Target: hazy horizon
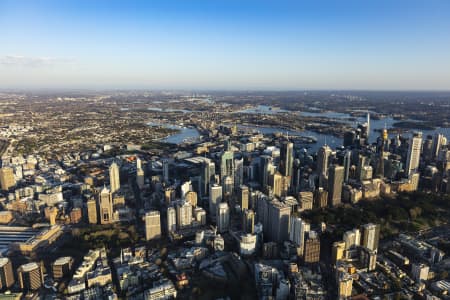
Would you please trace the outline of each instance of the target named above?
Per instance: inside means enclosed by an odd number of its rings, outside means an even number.
[[[234,1],[48,1],[16,1],[0,0],[0,32],[4,42],[0,50],[0,89],[134,90],[265,91],[450,91],[450,1],[393,1],[383,0],[374,2],[348,1]]]

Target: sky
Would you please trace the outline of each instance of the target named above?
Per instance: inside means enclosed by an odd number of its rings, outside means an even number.
[[[0,88],[180,89],[273,90],[337,89],[346,90],[450,90],[450,0],[299,0],[295,1],[235,0],[163,0],[159,1],[69,0],[40,1],[0,0]]]

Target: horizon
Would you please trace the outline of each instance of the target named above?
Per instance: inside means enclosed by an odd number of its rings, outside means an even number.
[[[316,2],[283,1],[274,3],[270,1],[188,1],[95,1],[5,1],[0,1],[0,33],[6,42],[0,50],[0,89],[21,90],[59,89],[72,90],[184,90],[219,91],[388,91],[450,92],[450,3],[446,1],[382,1],[363,3],[354,0],[345,2],[327,0]]]

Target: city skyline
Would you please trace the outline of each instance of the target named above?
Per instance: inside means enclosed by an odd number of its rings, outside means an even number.
[[[450,3],[443,1],[379,1],[371,3],[361,3],[357,1],[284,2],[248,1],[243,4],[237,1],[159,1],[153,2],[91,1],[39,1],[0,1],[0,32],[5,42],[0,50],[0,88],[38,88],[135,89],[278,90],[326,89],[349,90],[450,90],[450,43],[448,38],[450,31]]]

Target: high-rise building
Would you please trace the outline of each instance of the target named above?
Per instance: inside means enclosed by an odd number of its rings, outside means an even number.
[[[268,240],[276,242],[281,243],[289,239],[289,233],[290,221],[291,207],[284,203],[277,200],[274,200],[269,203],[268,222],[266,222],[268,225],[266,229],[268,234]]]
[[[351,160],[352,152],[350,151],[346,151],[344,155],[344,182],[348,183],[349,177],[351,164]]]
[[[14,276],[12,266],[12,264],[9,258],[5,257],[1,257],[0,260],[0,290],[2,290],[10,288],[14,283]]]
[[[120,189],[120,174],[118,165],[114,162],[110,165],[109,170],[110,189],[111,193],[114,193]]]
[[[303,257],[304,263],[309,264],[315,263],[319,262],[320,258],[320,240],[316,232],[314,231],[309,231],[305,240],[305,244]]]
[[[189,203],[185,202],[184,203],[177,205],[176,209],[177,221],[177,225],[179,229],[182,229],[190,226],[192,222],[192,207]]]
[[[31,262],[20,266],[17,270],[18,281],[20,287],[23,291],[38,290],[42,286],[43,282],[43,275],[42,270],[40,265],[34,262]]]
[[[418,133],[414,133],[410,140],[409,145],[406,164],[406,172],[407,176],[410,176],[411,174],[416,172],[419,166],[422,143],[422,133],[420,132],[416,132]]]
[[[218,204],[217,213],[217,228],[218,232],[222,233],[223,232],[227,232],[229,228],[230,218],[230,212],[228,204],[225,202],[221,202],[223,203]]]
[[[97,203],[94,198],[92,198],[87,201],[87,202],[88,222],[91,224],[97,224],[98,220],[97,209]]]
[[[342,259],[343,259],[346,245],[347,244],[343,241],[336,241],[338,242],[334,242],[332,246],[332,264],[336,264],[336,262]]]
[[[113,203],[112,194],[109,189],[108,190],[105,186],[101,191],[99,195],[100,220],[100,224],[109,224],[113,222],[114,221],[113,210]]]
[[[281,144],[280,155],[280,168],[279,168],[282,175],[285,176],[292,177],[293,175],[293,170],[294,150],[293,143],[286,141],[285,141]]]
[[[216,215],[216,212],[218,204],[222,202],[222,187],[219,185],[215,184],[210,186],[209,197],[209,209],[210,217],[214,219]]]
[[[52,270],[53,278],[54,280],[58,280],[68,276],[70,273],[72,269],[74,261],[72,257],[61,257],[57,259],[56,259],[52,265]]]
[[[322,208],[327,206],[328,202],[328,191],[327,191],[321,187],[320,187],[314,191],[314,207],[317,208]]]
[[[175,232],[177,228],[177,224],[176,209],[173,207],[168,207],[167,210],[167,229],[168,233],[173,232]]]
[[[271,157],[267,155],[264,155],[260,156],[260,165],[259,167],[261,184],[262,190],[265,190],[266,188],[269,184],[269,179],[272,173],[273,168],[272,167],[272,157]]]
[[[445,139],[444,135],[437,133],[436,132],[434,139],[433,138],[432,155],[432,159],[437,159],[439,152],[441,148],[444,144]]]
[[[156,239],[161,237],[161,228],[160,215],[159,211],[151,211],[146,213],[144,218],[145,222],[145,232],[147,242],[149,240]]]
[[[185,201],[189,203],[193,208],[197,207],[198,197],[197,198],[197,193],[193,191],[188,191],[185,196]]]
[[[243,183],[244,179],[244,162],[243,158],[239,159],[235,159],[234,162],[234,169],[235,167],[234,174],[234,187],[236,191]]]
[[[317,157],[317,173],[320,175],[324,174],[325,175],[329,174],[328,173],[328,168],[329,158],[332,152],[331,148],[329,146],[325,145],[318,150]]]
[[[249,189],[247,186],[243,185],[242,184],[239,188],[238,197],[238,203],[240,206],[242,211],[249,208]]]
[[[375,270],[376,266],[377,253],[376,250],[372,250],[365,247],[361,247],[360,250],[360,262],[363,267],[367,268],[368,271],[372,271]]]
[[[343,239],[345,243],[346,250],[349,249],[359,246],[361,241],[361,234],[359,229],[354,229],[350,231],[346,231],[343,236]]]
[[[374,251],[376,251],[378,247],[380,230],[380,225],[376,224],[369,223],[362,226],[362,246]]]
[[[293,242],[296,246],[296,247],[300,249],[298,252],[299,255],[303,255],[303,251],[304,245],[305,235],[309,230],[309,224],[308,224],[300,218],[292,216],[291,218],[289,236],[289,240]]]
[[[205,159],[202,163],[201,178],[201,196],[204,197],[208,195],[209,191],[210,184],[214,181],[215,173],[215,163],[209,159]]]
[[[298,197],[298,198],[300,205],[300,209],[301,211],[310,210],[313,208],[313,192],[305,191],[301,192],[299,192]]]
[[[346,272],[340,272],[339,276],[338,277],[338,291],[339,299],[347,299],[352,296],[352,291],[353,277],[349,274]]]
[[[145,181],[144,172],[142,168],[138,168],[136,172],[136,182],[139,188],[142,189],[144,187]]]
[[[245,209],[243,214],[242,227],[243,232],[253,234],[254,232],[255,217],[255,213],[253,210],[249,209]]]
[[[168,183],[169,181],[169,160],[167,159],[163,159],[162,162],[162,167],[163,179],[165,183]]]
[[[6,191],[8,190],[16,184],[14,176],[14,171],[12,168],[8,167],[2,167],[4,168],[0,168],[0,181],[1,189]]]
[[[231,151],[224,151],[221,156],[220,172],[221,180],[223,180],[228,176],[234,179],[234,173],[235,169],[234,164],[234,153]]]
[[[330,168],[329,172],[328,185],[328,190],[329,206],[335,207],[336,206],[340,204],[341,204],[342,192],[342,188],[344,180],[344,167],[336,165],[332,165]]]

